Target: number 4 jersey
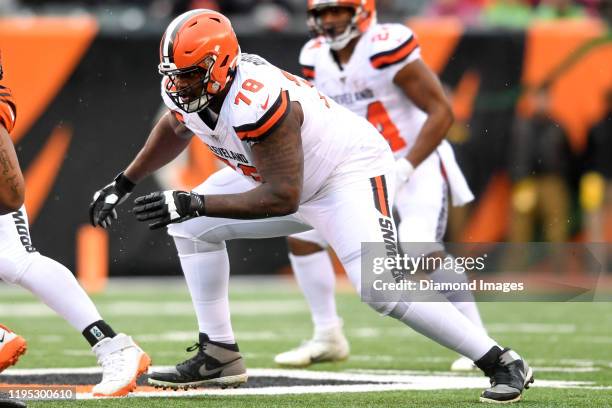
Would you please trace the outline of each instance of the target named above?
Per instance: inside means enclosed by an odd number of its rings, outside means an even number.
[[[426,114],[415,105],[393,81],[397,73],[408,64],[420,58],[420,48],[416,38],[408,27],[398,24],[376,24],[363,34],[358,42],[348,63],[341,68],[324,39],[319,38],[309,41],[301,50],[300,61],[304,76],[313,82],[318,89],[335,101],[372,123],[387,141],[396,158],[405,157],[418,135],[427,118]],[[457,163],[451,145],[444,140],[437,149],[449,183],[454,205],[462,205],[472,200],[473,196]]]
[[[420,58],[420,50],[416,38],[408,27],[398,24],[378,24],[372,26],[359,40],[348,63],[341,68],[324,39],[318,38],[311,40],[303,47],[300,57],[300,64],[305,77],[314,82],[317,88],[340,104],[361,116],[367,118],[387,140],[396,157],[404,157],[412,145],[427,117],[425,113],[415,106],[393,82],[395,75],[407,64]]]
[[[370,123],[323,95],[308,81],[281,70],[256,55],[242,54],[235,77],[218,116],[207,109],[197,113],[183,113],[165,93],[166,79],[162,80],[162,96],[165,103],[179,120],[208,146],[212,153],[236,171],[256,183],[263,181],[256,169],[251,149],[253,145],[262,141],[277,129],[290,110],[292,102],[300,102],[304,117],[301,132],[302,146],[304,158],[304,181],[301,202],[307,201],[323,188],[330,177],[373,177],[387,173],[393,164],[393,158],[389,147]]]

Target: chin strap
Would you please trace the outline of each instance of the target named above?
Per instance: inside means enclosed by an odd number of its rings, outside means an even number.
[[[352,22],[346,28],[345,32],[333,38],[326,36],[325,37],[332,50],[337,51],[341,50],[347,46],[351,40],[359,36],[360,32]]]

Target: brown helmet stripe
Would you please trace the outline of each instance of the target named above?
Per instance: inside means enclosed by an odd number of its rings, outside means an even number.
[[[162,41],[162,56],[163,62],[170,63],[174,63],[174,43],[177,34],[187,19],[203,11],[200,9],[196,9],[185,13],[177,17],[171,22],[163,36]]]

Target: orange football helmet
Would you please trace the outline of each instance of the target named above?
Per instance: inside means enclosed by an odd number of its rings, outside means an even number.
[[[178,107],[188,113],[198,112],[208,106],[212,98],[222,92],[234,76],[240,57],[240,49],[236,35],[228,18],[215,11],[204,9],[196,9],[182,14],[174,19],[167,28],[160,43],[160,56],[159,73],[169,78],[165,83],[165,91]],[[197,82],[191,81],[188,86],[180,87],[181,78],[197,78]]]
[[[349,43],[351,39],[355,38],[367,31],[371,25],[376,24],[376,9],[375,0],[308,0],[307,8],[308,12],[308,25],[312,32],[318,35],[326,38],[332,49],[339,50],[343,48]],[[331,7],[347,7],[354,10],[354,15],[346,29],[342,34],[334,36],[328,34],[322,25],[318,16],[321,11]]]

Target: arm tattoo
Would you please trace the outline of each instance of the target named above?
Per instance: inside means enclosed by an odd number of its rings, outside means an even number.
[[[6,150],[1,148],[0,153],[0,167],[3,176],[6,176],[10,171],[14,170],[14,168],[8,156],[8,154]]]
[[[16,198],[20,196],[19,189],[19,184],[17,180],[16,181],[17,175],[14,175],[10,177],[5,178],[9,186],[14,198]]]
[[[4,139],[4,137],[0,137],[0,185],[4,186],[9,195],[13,199],[18,199],[21,195],[21,191],[22,187],[20,170],[14,161],[13,156],[14,155],[13,146],[8,144]]]

